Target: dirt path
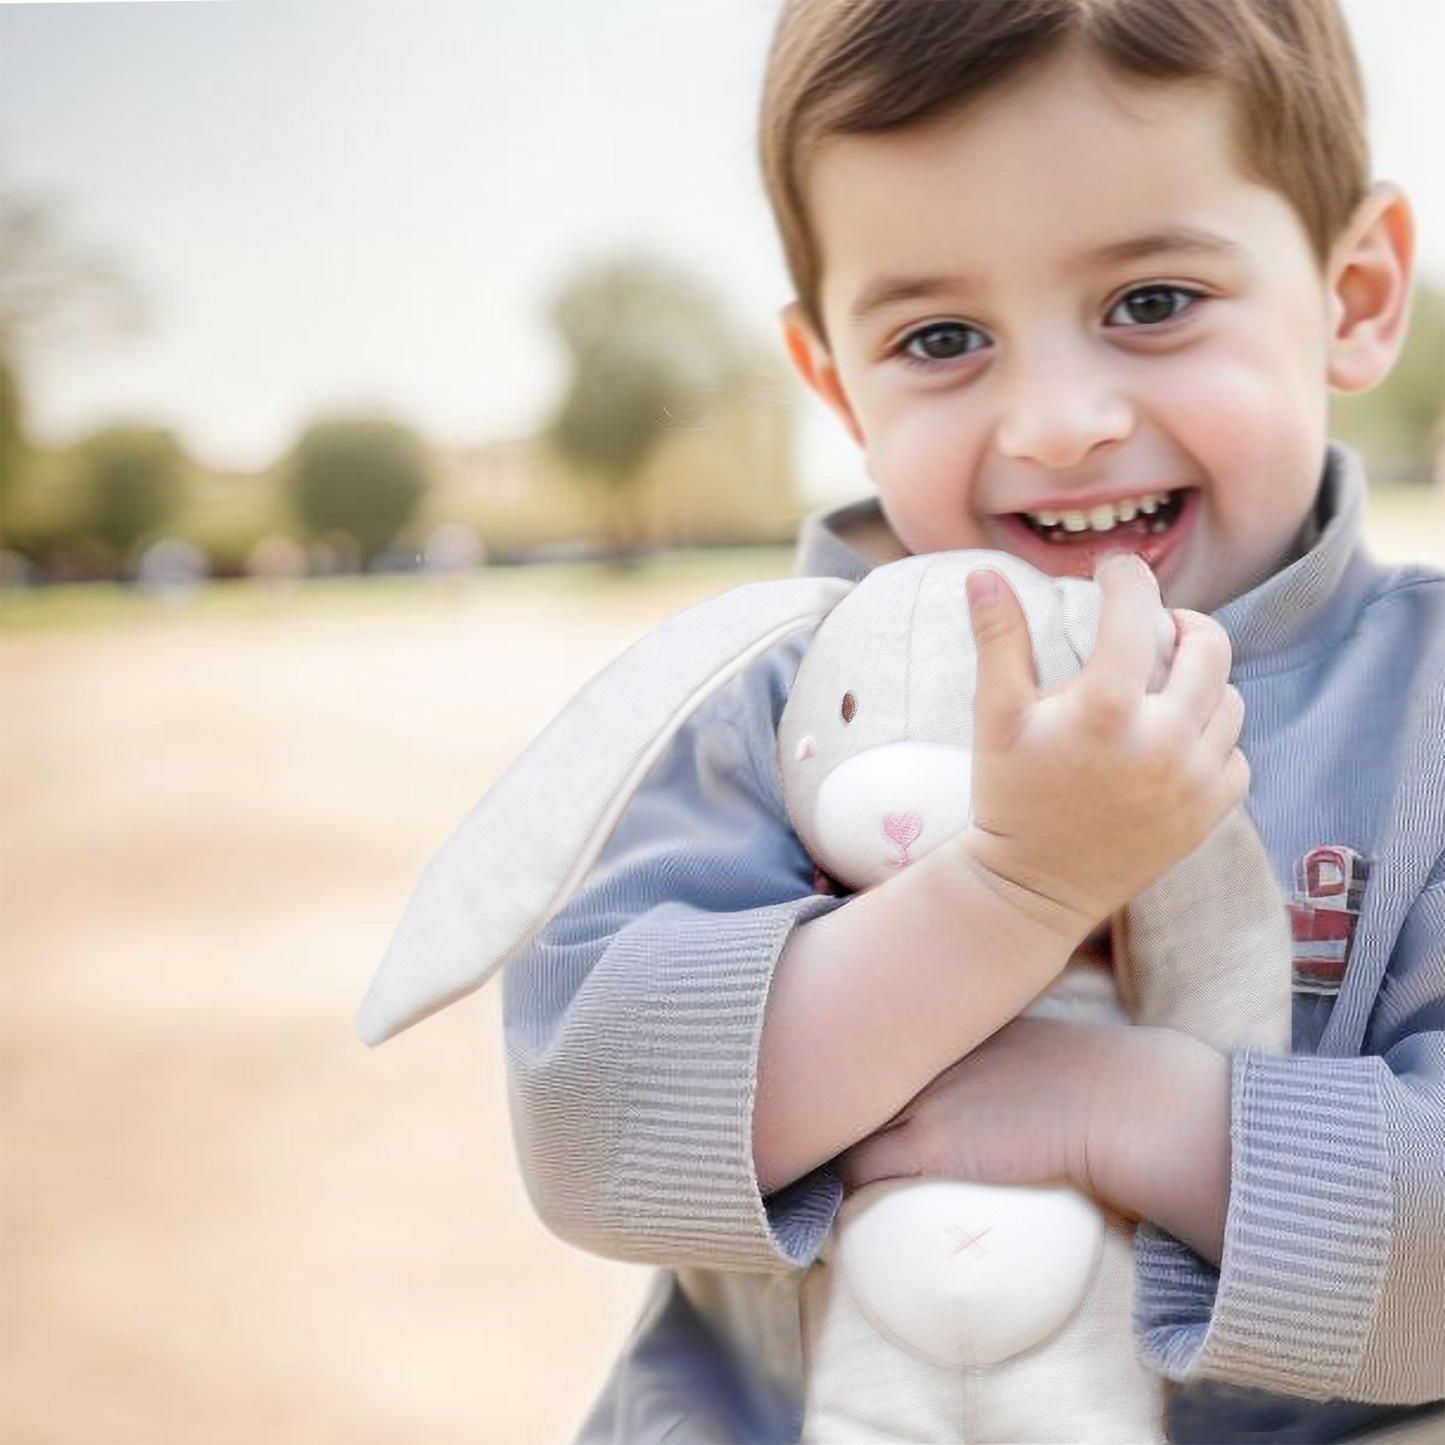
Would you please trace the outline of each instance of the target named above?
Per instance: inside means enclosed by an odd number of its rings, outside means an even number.
[[[644,1272],[575,1253],[545,1234],[528,1210],[510,1153],[494,994],[474,998],[373,1053],[356,1041],[349,1019],[422,865],[496,773],[588,674],[659,619],[720,588],[714,577],[632,598],[555,597],[520,611],[485,591],[351,617],[274,616],[232,622],[171,620],[78,634],[6,636],[1,643],[0,903],[4,935],[3,1068],[3,1337],[0,1341],[0,1436],[7,1445],[282,1445],[286,1442],[542,1442],[568,1439],[635,1312]]]

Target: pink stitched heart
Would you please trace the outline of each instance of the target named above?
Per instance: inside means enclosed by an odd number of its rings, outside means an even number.
[[[920,836],[923,826],[921,816],[913,812],[885,815],[882,821],[883,832],[888,838],[906,852],[910,845]]]

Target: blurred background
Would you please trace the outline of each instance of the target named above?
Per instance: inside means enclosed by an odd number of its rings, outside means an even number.
[[[774,0],[528,0],[236,0],[232,3],[0,4],[0,1416],[0,1442],[508,1441],[568,1438],[634,1315],[644,1275],[554,1242],[531,1217],[510,1153],[494,994],[484,993],[371,1054],[354,1039],[349,1018],[423,865],[489,783],[590,673],[667,615],[740,582],[785,574],[798,517],[868,486],[833,422],[789,380],[774,321],[789,294],[754,167],[752,122]],[[1445,558],[1440,452],[1445,401],[1445,94],[1437,82],[1445,9],[1433,0],[1347,0],[1371,90],[1377,169],[1412,192],[1422,228],[1422,276],[1410,349],[1392,381],[1335,418],[1373,466],[1370,529],[1382,555]]]

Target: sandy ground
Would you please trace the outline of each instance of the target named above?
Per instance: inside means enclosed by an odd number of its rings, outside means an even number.
[[[525,607],[481,583],[462,594],[318,617],[302,606],[229,622],[163,616],[127,626],[0,638],[3,985],[0,1049],[3,1337],[0,1345],[0,1438],[8,1445],[253,1445],[257,1442],[544,1442],[569,1438],[634,1316],[646,1273],[578,1253],[548,1236],[530,1213],[510,1152],[494,992],[477,996],[373,1053],[355,1039],[350,1018],[421,868],[493,777],[590,673],[658,620],[721,588],[715,575],[634,595],[534,597]]]
[[[0,1010],[0,1441],[5,1445],[325,1445],[329,1442],[547,1442],[569,1438],[637,1309],[644,1272],[579,1254],[548,1236],[530,1213],[510,1154],[494,992],[480,994],[373,1053],[356,1041],[349,1019],[421,868],[489,782],[588,675],[661,618],[732,583],[714,568],[702,576],[603,594],[515,590],[484,578],[462,592],[346,609],[279,604],[239,618],[161,614],[121,625],[0,635],[0,920],[4,965]],[[1445,553],[1445,526],[1434,512],[1382,513],[1376,531],[1385,554]]]

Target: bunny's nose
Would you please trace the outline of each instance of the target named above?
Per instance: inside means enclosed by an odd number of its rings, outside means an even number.
[[[831,876],[855,889],[867,888],[886,880],[968,826],[972,753],[957,745],[909,741],[879,745],[842,759],[821,781],[807,841],[814,857]]]
[[[900,868],[908,866],[913,861],[909,854],[909,848],[919,837],[922,831],[922,820],[919,814],[912,812],[896,814],[885,814],[882,820],[882,830],[885,836],[900,849],[900,858],[888,860],[888,866]]]
[[[917,840],[922,830],[922,820],[919,814],[912,812],[885,815],[882,821],[882,830],[885,836],[906,852],[909,846]]]

